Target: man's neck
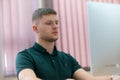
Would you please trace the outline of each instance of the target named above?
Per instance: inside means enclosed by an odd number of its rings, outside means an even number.
[[[49,53],[50,55],[53,51],[54,47],[54,42],[43,41],[39,40],[40,41],[36,41],[37,43],[46,49]]]

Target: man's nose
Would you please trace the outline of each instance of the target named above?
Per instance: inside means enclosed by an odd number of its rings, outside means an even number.
[[[53,28],[58,28],[58,24],[54,23],[53,26]]]

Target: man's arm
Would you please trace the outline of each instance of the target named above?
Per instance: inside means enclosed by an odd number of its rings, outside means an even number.
[[[41,79],[36,77],[36,76],[33,70],[29,69],[24,69],[21,71],[20,72],[18,76],[19,80],[43,80]]]
[[[74,72],[73,76],[75,80],[111,80],[111,77],[109,76],[105,76],[95,77],[90,74],[83,69],[81,68],[82,69],[78,69],[78,70]],[[119,77],[119,79],[120,79],[120,78]]]

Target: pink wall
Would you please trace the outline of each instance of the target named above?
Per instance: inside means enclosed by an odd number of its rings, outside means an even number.
[[[19,51],[32,45],[35,40],[34,33],[33,35],[32,28],[32,23],[31,19],[32,17],[32,13],[34,9],[38,8],[38,0],[3,0],[1,1],[2,7],[2,14],[3,20],[2,18],[3,24],[4,25],[0,27],[2,27],[3,35],[2,33],[3,39],[2,38],[3,42],[3,54],[4,58],[3,60],[4,70],[4,74],[10,75],[8,74],[14,74],[15,72],[15,61],[16,55],[18,52]]]
[[[60,15],[58,16],[61,22],[60,23],[60,37],[58,41],[57,40],[57,45],[59,49],[69,53],[75,57],[82,66],[90,66],[90,59],[89,46],[88,31],[88,27],[86,11],[86,5],[87,1],[103,2],[110,3],[120,3],[120,0],[53,0],[53,6],[58,13]]]
[[[56,9],[59,14],[60,22],[60,37],[58,41],[57,40],[57,44],[59,48],[59,49],[69,53],[78,60],[81,65],[82,63],[82,66],[89,66],[89,59],[88,55],[89,57],[88,41],[87,29],[86,18],[86,6],[82,4],[84,4],[87,3],[83,0],[84,1],[78,0],[52,0],[54,1],[54,5],[53,3],[55,9],[55,11]],[[60,44],[61,43],[63,44]]]

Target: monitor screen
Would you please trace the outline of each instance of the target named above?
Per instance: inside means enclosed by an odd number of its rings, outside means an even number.
[[[89,2],[87,4],[87,9],[88,23],[89,39],[90,47],[91,69],[91,73],[94,75],[107,75],[120,74],[120,5],[107,3]]]

